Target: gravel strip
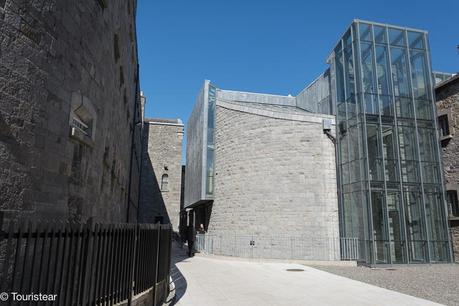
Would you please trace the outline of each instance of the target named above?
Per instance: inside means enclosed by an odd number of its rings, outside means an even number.
[[[447,305],[459,305],[459,265],[441,264],[443,265],[394,266],[377,268],[355,267],[314,266],[314,268],[363,282],[399,292]]]

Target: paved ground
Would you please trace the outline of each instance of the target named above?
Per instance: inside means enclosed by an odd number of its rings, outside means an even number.
[[[432,302],[374,286],[339,276],[316,269],[296,264],[250,262],[236,261],[197,256],[189,259],[184,256],[184,251],[174,247],[172,278],[174,279],[176,291],[176,306],[241,306],[248,305],[252,306],[317,305],[350,305],[354,306],[365,305],[438,305]],[[303,272],[288,272],[287,269],[303,269]]]
[[[373,269],[362,267],[316,267],[316,268],[349,278],[407,294],[430,300],[447,305],[459,305],[459,265],[423,265],[421,266],[409,266],[399,267],[395,266],[387,269]]]

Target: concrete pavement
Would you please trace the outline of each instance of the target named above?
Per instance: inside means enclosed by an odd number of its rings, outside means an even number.
[[[185,258],[185,251],[174,247],[172,277],[175,283],[176,293],[176,306],[229,306],[260,305],[264,306],[295,305],[350,305],[354,306],[363,305],[440,305],[432,302],[342,277],[312,268],[297,264],[249,262],[227,260],[208,257],[196,256],[192,258]],[[290,272],[286,269],[301,269],[305,271]]]

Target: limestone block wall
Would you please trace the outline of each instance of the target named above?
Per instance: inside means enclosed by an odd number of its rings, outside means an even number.
[[[182,187],[182,144],[184,129],[183,125],[180,120],[162,120],[160,121],[152,119],[146,119],[144,131],[144,146],[142,168],[142,177],[140,199],[140,206],[139,221],[153,223],[157,217],[162,217],[164,223],[171,223],[174,231],[178,231],[180,206]]]
[[[300,237],[301,244],[310,248],[324,250],[319,257],[306,259],[339,259],[339,245],[330,246],[339,236],[337,192],[334,143],[323,133],[322,118],[333,120],[333,116],[310,114],[301,115],[295,114],[266,112],[247,106],[242,107],[223,102],[218,100],[216,113],[215,194],[208,231],[209,235],[271,237],[283,242],[276,244],[290,246],[284,240],[293,237]],[[245,248],[246,239],[241,239],[240,244],[231,248]],[[268,253],[258,257],[270,257]]]
[[[2,0],[0,7],[0,209],[13,217],[30,216],[35,218],[82,221],[94,216],[95,221],[126,222],[131,157],[133,161],[133,173],[137,173],[140,160],[137,153],[131,154],[131,141],[135,134],[137,146],[140,142],[140,127],[133,126],[140,117],[137,94],[138,82],[135,18],[136,0],[118,0],[108,1],[86,0],[38,0],[34,1]],[[87,135],[70,127],[75,114],[90,127]],[[134,176],[131,192],[131,215],[136,216],[138,185]]]
[[[436,103],[438,115],[447,115],[448,119],[450,133],[453,137],[448,140],[443,140],[442,147],[442,158],[444,179],[446,190],[456,190],[459,194],[459,158],[458,160],[459,147],[459,78],[456,79],[436,89]],[[451,216],[452,219],[449,224],[451,229],[452,235],[451,234],[454,255],[456,262],[459,262],[459,218],[455,218]],[[452,210],[450,206],[448,210]]]

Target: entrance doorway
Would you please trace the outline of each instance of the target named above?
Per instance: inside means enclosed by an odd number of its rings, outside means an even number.
[[[403,222],[402,215],[400,211],[400,193],[395,190],[388,190],[387,194],[382,190],[374,190],[371,192],[373,227],[373,237],[374,262],[380,264],[402,263],[406,262],[405,249],[405,242],[403,232]]]

